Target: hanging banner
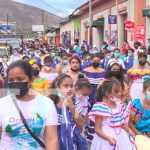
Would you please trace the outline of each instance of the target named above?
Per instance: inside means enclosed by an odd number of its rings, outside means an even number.
[[[142,44],[145,45],[145,26],[144,25],[140,25],[136,27],[136,40]]]
[[[125,24],[125,29],[128,30],[134,29],[134,22],[130,21],[126,21]]]

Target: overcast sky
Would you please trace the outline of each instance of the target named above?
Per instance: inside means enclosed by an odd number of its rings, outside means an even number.
[[[72,13],[76,8],[88,1],[89,0],[13,0],[20,3],[26,4],[40,8],[48,11],[62,17],[65,17]]]

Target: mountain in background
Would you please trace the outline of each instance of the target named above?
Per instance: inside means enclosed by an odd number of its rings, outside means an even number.
[[[18,29],[27,29],[31,30],[32,25],[41,25],[42,23],[42,15],[44,19],[45,28],[46,27],[53,25],[58,25],[61,20],[61,18],[51,13],[44,11],[44,15],[43,15],[42,14],[42,10],[35,7],[30,6],[23,4],[18,3],[11,0],[0,0],[0,22],[7,22],[7,17],[9,22],[16,22],[16,25]]]

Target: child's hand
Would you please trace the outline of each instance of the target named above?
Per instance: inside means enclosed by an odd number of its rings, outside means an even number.
[[[135,137],[135,133],[130,129],[129,130],[129,134],[133,137]]]
[[[116,144],[116,139],[112,137],[111,136],[108,140],[109,144],[113,146]]]
[[[75,107],[72,100],[70,96],[67,96],[66,101],[66,106],[70,109],[74,109]]]

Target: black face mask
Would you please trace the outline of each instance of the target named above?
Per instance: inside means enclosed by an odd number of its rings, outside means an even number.
[[[33,71],[33,75],[36,76],[38,76],[40,71],[40,70],[35,69],[31,70]]]
[[[28,86],[28,82],[15,82],[11,83],[8,83],[9,88],[11,92],[12,93],[16,96],[18,97],[22,97],[26,95],[29,89]]]
[[[70,69],[74,72],[79,72],[81,70],[79,69],[72,69],[72,68]]]
[[[120,71],[111,71],[111,75],[115,77],[119,76],[120,75]]]
[[[146,64],[146,61],[139,61],[139,63],[142,67],[143,66]]]
[[[94,62],[93,61],[92,66],[95,68],[99,67],[100,63],[98,62]]]

